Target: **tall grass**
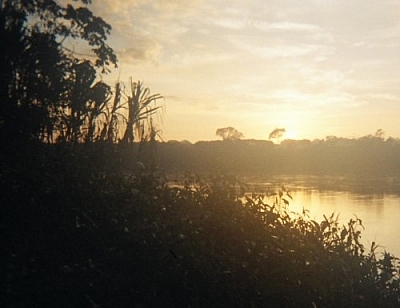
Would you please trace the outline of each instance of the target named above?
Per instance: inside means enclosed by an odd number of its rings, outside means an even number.
[[[160,108],[160,106],[155,105],[156,101],[163,97],[159,94],[151,94],[149,88],[144,88],[142,83],[140,81],[136,82],[130,81],[130,88],[131,92],[128,96],[127,101],[128,110],[128,114],[125,132],[121,142],[133,142],[135,138],[135,135],[139,142],[140,141],[144,140],[146,135],[145,134],[146,131],[145,126],[152,115],[154,115]],[[153,128],[151,126],[149,129]]]

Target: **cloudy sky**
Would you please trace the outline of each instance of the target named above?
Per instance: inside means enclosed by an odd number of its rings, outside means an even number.
[[[165,140],[214,140],[217,128],[232,126],[249,139],[267,139],[270,132],[277,127],[287,129],[287,138],[304,139],[324,138],[329,135],[344,137],[361,137],[382,128],[387,136],[400,137],[400,0],[305,0],[248,0],[97,0],[90,8],[114,27],[109,42],[119,57],[119,68],[106,78],[113,84],[118,78],[127,83],[130,76],[135,80],[140,80],[154,92],[165,96],[165,111],[161,128]]]

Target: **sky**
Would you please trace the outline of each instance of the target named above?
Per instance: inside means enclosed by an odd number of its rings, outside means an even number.
[[[118,80],[128,84],[130,78],[141,81],[154,93],[160,93],[165,98],[159,103],[164,105],[162,121],[158,124],[164,140],[188,140],[192,142],[217,139],[216,129],[231,126],[243,133],[245,139],[268,139],[269,133],[276,128],[286,128],[286,139],[322,139],[328,136],[357,138],[374,133],[378,128],[386,132],[385,136],[400,137],[400,1],[384,0],[304,0],[228,0],[94,0],[90,9],[114,27],[108,41],[119,57],[118,69],[103,78],[112,85]]]

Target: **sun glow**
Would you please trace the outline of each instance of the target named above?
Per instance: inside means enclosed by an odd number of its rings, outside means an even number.
[[[286,110],[277,114],[276,117],[277,119],[276,124],[280,127],[285,129],[285,132],[282,137],[282,140],[288,139],[297,140],[302,139],[302,135],[304,135],[304,132],[308,130],[309,126],[308,123],[312,122],[312,116],[307,112],[302,111],[298,110]]]
[[[299,134],[295,131],[290,130],[286,130],[285,135],[284,133],[283,139],[288,139],[295,140],[299,139]]]

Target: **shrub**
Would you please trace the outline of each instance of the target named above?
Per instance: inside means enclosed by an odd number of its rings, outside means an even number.
[[[13,164],[11,159],[3,167],[0,179],[9,194],[1,196],[2,206],[2,275],[7,278],[3,281],[1,305],[12,307],[32,306],[127,307],[260,307],[399,307],[399,259],[386,252],[381,257],[377,255],[375,243],[368,251],[358,240],[362,231],[362,221],[356,217],[344,225],[340,225],[333,214],[319,223],[308,218],[307,211],[295,214],[290,212],[290,195],[284,187],[273,193],[261,195],[245,194],[245,186],[232,177],[217,174],[205,181],[193,176],[178,185],[167,185],[153,177],[144,187],[139,175],[131,176],[96,169],[78,153],[63,156],[58,153],[21,163]]]

